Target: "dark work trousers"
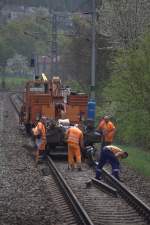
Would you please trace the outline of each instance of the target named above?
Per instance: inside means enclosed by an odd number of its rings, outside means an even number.
[[[118,179],[119,179],[119,171],[120,165],[119,161],[115,156],[107,147],[103,147],[103,149],[102,149],[100,157],[99,162],[96,169],[96,179],[100,179],[102,173],[102,169],[103,167],[106,163],[110,163],[112,168],[112,175]]]

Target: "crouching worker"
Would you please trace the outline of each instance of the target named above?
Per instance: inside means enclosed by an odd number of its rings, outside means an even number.
[[[119,160],[122,159],[126,158],[128,157],[128,153],[117,147],[112,145],[108,145],[108,146],[103,147],[100,157],[99,162],[96,169],[96,179],[101,179],[102,169],[105,164],[108,163],[111,165],[112,169],[112,174],[116,179],[120,180],[119,175],[120,164]]]
[[[81,129],[82,129],[81,125],[78,125],[78,128],[77,126],[71,127],[66,131],[66,135],[68,146],[68,167],[69,169],[73,169],[77,167],[78,170],[82,170],[81,163],[81,148],[85,147],[84,146],[83,141],[83,133]]]
[[[35,156],[35,160],[37,164],[39,160],[40,159],[44,159],[45,155],[46,139],[46,127],[45,125],[46,119],[45,117],[41,117],[39,121],[38,122],[36,127],[32,129],[33,133],[35,137],[35,141],[37,149]]]

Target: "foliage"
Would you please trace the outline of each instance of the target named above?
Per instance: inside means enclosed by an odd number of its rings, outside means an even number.
[[[6,60],[8,59],[8,55],[10,58],[15,52],[15,51],[12,46],[8,44],[7,39],[5,39],[5,37],[0,34],[0,66],[4,66],[6,62]]]
[[[78,81],[79,85],[81,86],[83,90],[87,91],[88,84],[90,83],[90,55],[89,51],[90,49],[90,45],[89,41],[85,41],[88,37],[86,26],[87,26],[86,22],[81,21],[81,19],[77,16],[74,20],[75,35],[68,37],[64,38],[65,48],[62,49],[62,63],[61,61],[62,72],[64,69],[64,75],[67,79],[71,77],[74,80]]]
[[[65,85],[71,87],[71,90],[77,92],[82,92],[83,90],[79,83],[77,82],[79,81],[73,80],[68,80],[64,82]]]
[[[117,0],[106,0],[102,2],[102,7],[99,8],[98,11],[99,22],[101,23],[101,30],[103,30],[111,35],[112,38],[119,42],[121,46],[128,47],[144,32],[149,25],[150,21],[149,12],[150,14],[149,1],[149,0]]]
[[[26,58],[21,55],[15,54],[14,57],[7,60],[7,65],[5,71],[6,74],[12,75],[16,74],[24,76],[25,75],[30,75],[31,73],[31,69],[30,69]]]
[[[41,0],[43,1],[39,0],[7,0],[7,4],[12,5],[23,5],[27,7],[28,6],[38,7],[40,6],[49,7],[50,10],[65,11],[65,10],[72,11],[77,11],[81,10],[85,11],[90,9],[91,7],[91,0],[75,0],[77,1],[71,0]],[[1,5],[4,4],[6,4],[6,0],[1,0]]]
[[[47,28],[47,23],[44,22],[40,20],[36,21],[36,16],[29,16],[31,17],[26,17],[22,19],[19,20],[21,21],[12,21],[8,23],[5,27],[1,27],[0,32],[0,53],[1,65],[5,66],[7,59],[8,59],[14,56],[12,55],[18,54],[31,58],[34,52],[42,55],[47,54],[49,50],[47,47],[47,45],[49,37],[49,31]]]
[[[150,132],[149,128],[150,120],[150,103],[149,99],[150,87],[150,64],[149,66],[150,58],[150,33],[148,33],[140,39],[131,49],[119,52],[114,63],[113,73],[112,77],[103,94],[106,102],[105,109],[112,109],[112,112],[118,120],[118,136],[119,140],[125,143],[131,143],[143,146],[150,149]]]
[[[64,46],[65,46],[62,50],[62,56],[61,67],[64,74],[64,76],[67,80],[70,76],[73,80],[77,80],[80,85],[85,92],[90,92],[91,80],[91,72],[92,44],[92,40],[91,21],[91,17],[83,15],[81,16],[75,16],[73,19],[73,23],[75,34],[71,37],[67,37],[63,39]],[[105,36],[97,34],[96,37],[96,78],[95,76],[96,84],[97,99],[99,100],[100,96],[101,89],[105,83],[108,79],[110,74],[109,69],[108,63],[112,55],[110,51],[100,50],[99,49],[108,44]]]

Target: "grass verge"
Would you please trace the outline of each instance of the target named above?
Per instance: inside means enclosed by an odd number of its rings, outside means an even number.
[[[124,160],[125,163],[132,168],[136,170],[142,174],[143,175],[147,177],[150,177],[150,153],[142,150],[142,149],[136,147],[126,146],[122,146],[124,145],[118,147],[120,147],[121,148],[129,153],[129,154],[128,158]]]
[[[0,84],[1,88],[3,88],[10,89],[10,90],[15,88],[19,86],[25,85],[25,84],[28,79],[23,77],[1,77],[0,80]]]

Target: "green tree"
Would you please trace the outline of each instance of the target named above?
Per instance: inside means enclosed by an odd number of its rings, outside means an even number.
[[[90,9],[91,7],[91,0],[75,0],[77,1],[71,0],[41,0],[43,1],[39,0],[7,0],[7,3],[6,0],[1,0],[1,5],[9,4],[10,5],[23,5],[27,7],[30,6],[38,7],[42,6],[49,7],[50,10],[64,11],[65,10],[73,11],[77,11],[81,10],[86,11]]]
[[[145,147],[150,147],[150,132],[149,128],[150,120],[150,103],[149,99],[150,87],[150,53],[150,33],[147,33],[145,36],[141,37],[139,41],[135,43],[133,47],[128,50],[126,50],[119,52],[114,63],[113,74],[109,83],[105,89],[103,94],[107,103],[104,108],[114,114],[117,119],[118,117],[118,136],[120,140],[126,143],[131,143],[144,146]]]
[[[91,69],[92,45],[91,16],[87,15],[78,16],[74,17],[73,22],[74,29],[75,31],[73,37],[68,37],[70,38],[64,37],[62,44],[63,48],[62,49],[62,61],[61,63],[62,71],[64,71],[64,76],[68,79],[72,79],[77,80],[85,91],[90,91],[91,79]],[[104,46],[108,46],[108,40],[104,35],[96,33],[96,87],[97,99],[99,100],[101,94],[101,90],[105,83],[109,77],[109,68],[108,64],[111,57],[111,51],[100,50]]]
[[[35,53],[43,55],[47,55],[49,51],[48,44],[49,38],[50,38],[49,34],[48,23],[39,19],[38,22],[36,16],[31,16],[15,21],[9,22],[5,27],[1,27],[0,32],[0,54],[1,64],[5,65],[8,58],[11,58],[14,54],[18,54],[31,58],[32,54]]]
[[[10,58],[15,52],[15,51],[12,46],[8,44],[7,40],[5,40],[5,38],[0,35],[0,66],[4,66],[6,62],[6,61],[10,55]]]

